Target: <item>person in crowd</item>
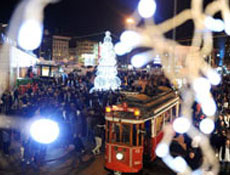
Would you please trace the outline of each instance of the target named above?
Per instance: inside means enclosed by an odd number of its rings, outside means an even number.
[[[192,170],[198,169],[201,165],[202,162],[201,153],[197,150],[190,149],[187,154],[185,158],[185,159],[190,167],[192,168]]]
[[[219,156],[219,160],[221,164],[221,170],[225,171],[230,172],[230,141],[228,138],[225,143],[226,144],[224,144],[220,147]]]
[[[74,139],[74,143],[76,154],[77,152],[77,156],[80,161],[81,163],[82,161],[82,155],[85,151],[85,147],[80,136],[81,135],[77,135]]]
[[[101,126],[104,130],[104,126],[102,125],[97,125],[95,129],[95,137],[94,137],[96,145],[94,149],[92,151],[93,154],[96,155],[100,154],[101,152],[102,141],[102,137]]]

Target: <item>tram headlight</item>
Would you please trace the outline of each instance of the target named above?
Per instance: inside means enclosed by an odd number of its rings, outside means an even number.
[[[123,153],[118,152],[116,155],[116,159],[118,160],[122,160],[124,157]]]

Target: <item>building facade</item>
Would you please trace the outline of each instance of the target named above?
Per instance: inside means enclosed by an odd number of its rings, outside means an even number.
[[[100,50],[99,43],[94,41],[86,40],[82,40],[84,41],[77,41],[76,44],[76,51],[78,59],[79,62],[86,65],[88,64],[92,66],[97,64],[99,56]]]
[[[71,37],[61,36],[57,35],[53,35],[55,36],[52,36],[52,60],[57,61],[57,62],[62,61],[66,59],[68,60],[69,58],[69,42],[71,39]]]

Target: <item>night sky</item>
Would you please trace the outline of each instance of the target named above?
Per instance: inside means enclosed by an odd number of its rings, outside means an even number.
[[[137,6],[139,0],[63,0],[56,4],[49,5],[45,10],[45,28],[49,29],[53,33],[61,33],[70,35],[75,36],[81,36],[95,33],[99,33],[104,31],[109,30],[115,35],[120,35],[124,28],[125,19],[130,16]],[[161,22],[173,16],[173,8],[174,0],[156,0],[157,4],[157,9],[156,13],[154,17],[157,23]],[[9,20],[16,5],[21,0],[1,0],[0,13],[0,22],[7,23]],[[192,33],[192,29],[193,25],[191,21],[185,24],[177,29],[177,38],[190,38]],[[177,12],[183,11],[182,9],[190,7],[190,0],[178,0]],[[170,37],[171,33],[166,36]],[[207,2],[211,0],[205,0]]]

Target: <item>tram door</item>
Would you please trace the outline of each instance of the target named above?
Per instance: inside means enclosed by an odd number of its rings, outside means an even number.
[[[151,132],[152,128],[151,124],[152,126],[151,120],[149,120],[145,122],[144,125],[145,130],[144,139],[144,154],[143,156],[144,160],[149,161],[151,158],[151,149],[152,145]]]

